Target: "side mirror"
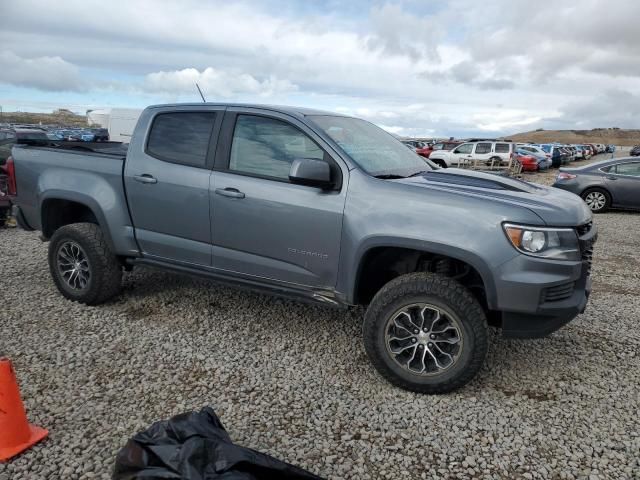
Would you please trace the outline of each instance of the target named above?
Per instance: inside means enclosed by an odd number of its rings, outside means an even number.
[[[328,189],[332,188],[334,184],[331,179],[331,173],[329,164],[322,160],[304,158],[300,158],[294,160],[291,166],[289,177],[291,183]]]

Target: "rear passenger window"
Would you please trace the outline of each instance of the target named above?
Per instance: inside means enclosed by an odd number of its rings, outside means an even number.
[[[146,150],[148,154],[165,161],[198,167],[205,167],[208,147],[215,120],[215,112],[174,112],[160,114],[156,116],[151,127]]]
[[[491,143],[478,143],[476,146],[475,153],[478,154],[483,154],[490,153],[491,151]]]
[[[509,153],[510,151],[510,144],[502,143],[496,143],[495,148],[495,153]]]
[[[625,164],[620,164],[616,165],[616,173],[622,175],[636,176],[640,176],[640,163],[629,163]]]
[[[323,159],[324,151],[310,138],[292,125],[282,121],[264,117],[248,115],[239,115],[236,122],[231,151],[229,169],[235,171],[256,175],[288,180],[292,162],[296,158]]]

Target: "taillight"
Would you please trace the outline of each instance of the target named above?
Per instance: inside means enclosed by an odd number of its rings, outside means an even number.
[[[9,196],[17,196],[17,185],[15,171],[15,166],[13,158],[9,156],[5,164],[5,169],[7,173],[8,179],[7,185],[8,191]]]
[[[559,172],[557,176],[557,180],[567,180],[574,179],[577,177],[576,175],[565,172]]]

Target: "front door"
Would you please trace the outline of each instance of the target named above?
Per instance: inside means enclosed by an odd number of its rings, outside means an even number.
[[[450,166],[455,167],[471,161],[474,144],[472,143],[465,143],[453,149],[451,153],[451,162]]]
[[[137,242],[144,256],[181,263],[205,266],[211,266],[211,249],[209,199],[210,179],[216,140],[224,109],[204,106],[195,111],[190,111],[176,107],[175,110],[164,108],[159,113],[149,108],[139,122],[140,128],[150,125],[146,132],[135,131],[125,166],[125,186]]]
[[[257,277],[298,285],[331,288],[336,286],[343,212],[345,203],[346,187],[341,180],[347,172],[320,147],[322,141],[302,123],[285,115],[243,111],[227,112],[223,129],[226,141],[231,140],[225,164],[219,170],[218,161],[212,179],[211,210],[212,214],[213,263],[215,268],[250,278]],[[336,189],[328,190],[289,183],[288,177],[292,161],[297,158],[311,158],[329,161],[336,179]]]

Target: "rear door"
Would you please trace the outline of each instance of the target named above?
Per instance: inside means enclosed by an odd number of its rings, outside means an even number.
[[[226,113],[212,181],[211,211],[212,217],[213,267],[246,278],[257,277],[294,285],[335,288],[337,276],[343,213],[346,195],[347,168],[342,162],[331,157],[323,140],[299,120],[284,114],[256,109],[230,108]],[[329,162],[337,186],[333,191],[289,183],[288,175],[294,158],[312,158]]]
[[[511,154],[512,150],[511,148],[513,144],[509,143],[497,142],[496,141],[494,149],[494,155],[500,158],[502,164],[508,164],[511,158]]]
[[[491,151],[492,149],[492,142],[480,142],[475,145],[475,148],[473,154],[473,159],[478,161],[480,163],[487,163],[492,155]]]
[[[640,162],[632,162],[630,163],[618,164],[609,170],[606,179],[608,188],[612,195],[612,203],[621,207],[640,208]]]
[[[174,107],[146,110],[141,119],[133,136],[125,165],[124,179],[129,206],[139,247],[145,256],[180,263],[207,266],[211,266],[211,249],[209,195],[210,178],[216,143],[225,107],[203,106],[195,108]]]

